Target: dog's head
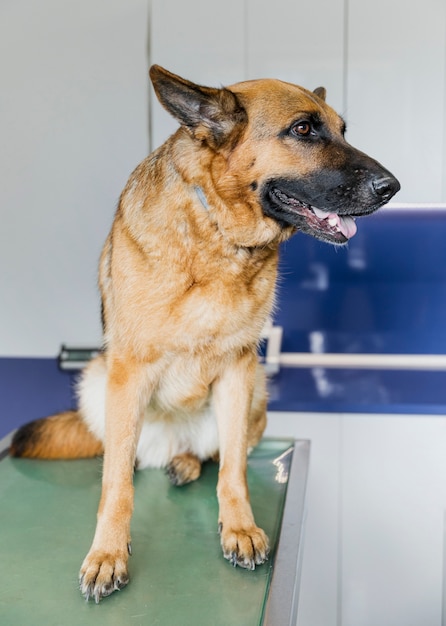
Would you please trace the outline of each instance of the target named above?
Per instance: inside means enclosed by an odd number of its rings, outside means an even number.
[[[325,101],[325,90],[321,87],[312,92],[301,87],[280,81],[268,79],[243,82],[221,89],[202,87],[176,76],[157,66],[152,66],[151,76],[158,98],[168,111],[177,118],[195,142],[212,154],[212,179],[217,193],[228,205],[243,206],[258,219],[272,220],[285,238],[298,229],[319,239],[338,244],[346,243],[356,232],[355,218],[369,214],[388,202],[400,188],[398,180],[376,161],[348,144],[345,138],[345,123]]]

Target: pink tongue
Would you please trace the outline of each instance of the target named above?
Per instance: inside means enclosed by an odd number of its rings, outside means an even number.
[[[357,231],[357,227],[355,222],[353,218],[349,217],[339,217],[338,215],[339,219],[339,223],[337,226],[344,236],[348,239],[354,236]]]
[[[354,236],[357,231],[357,227],[354,219],[348,216],[340,216],[335,213],[327,213],[317,208],[313,208],[314,213],[318,218],[323,220],[327,220],[330,226],[334,228],[339,232],[340,232],[348,239]]]

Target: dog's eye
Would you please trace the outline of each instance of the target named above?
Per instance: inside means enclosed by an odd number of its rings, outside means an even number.
[[[306,137],[310,135],[312,131],[312,126],[310,122],[306,120],[302,120],[300,121],[295,123],[291,128],[291,132],[295,135],[301,137]]]

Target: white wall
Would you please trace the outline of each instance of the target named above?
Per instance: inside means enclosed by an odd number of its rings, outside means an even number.
[[[55,0],[0,2],[0,67],[1,85],[0,108],[0,355],[56,355],[61,342],[98,345],[101,337],[99,300],[96,288],[96,269],[101,247],[110,226],[120,192],[130,172],[148,152],[148,0],[79,0],[74,3]]]
[[[97,260],[121,190],[131,170],[148,153],[148,51],[150,38],[151,60],[201,83],[217,85],[260,76],[274,76],[313,88],[321,83],[328,88],[328,101],[347,118],[349,141],[377,157],[400,178],[403,186],[397,202],[446,202],[446,4],[437,0],[377,0],[372,4],[357,0],[226,0],[220,3],[215,0],[80,0],[74,4],[55,0],[18,0],[0,3],[0,73],[3,82],[0,103],[0,355],[55,355],[61,342],[90,345],[100,343],[99,302],[96,287]],[[151,146],[157,146],[176,126],[153,99]],[[150,6],[153,14],[149,30]]]

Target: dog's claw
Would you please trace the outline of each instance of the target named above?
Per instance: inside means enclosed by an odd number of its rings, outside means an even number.
[[[254,570],[256,565],[260,565],[268,560],[269,550],[268,540],[265,534],[261,529],[254,527],[248,531],[244,530],[229,532],[223,532],[223,528],[220,528],[221,536],[221,540],[224,556],[234,567],[238,566],[250,570]]]
[[[265,554],[265,558],[261,560],[256,557],[256,560],[249,558],[243,558],[239,556],[237,552],[233,552],[228,559],[232,563],[233,567],[243,567],[244,569],[248,569],[252,571],[255,570],[256,565],[259,565],[268,560],[267,556]]]
[[[108,554],[104,555],[99,553],[96,557],[93,553],[91,560],[87,557],[83,564],[79,579],[79,588],[87,603],[92,597],[97,605],[102,598],[109,596],[115,591],[119,591],[128,584],[129,580],[126,563],[123,557],[119,558],[113,558]]]
[[[93,581],[88,584],[84,584],[84,577],[81,577],[79,582],[80,584],[80,590],[87,603],[92,597],[97,605],[101,599],[109,596],[115,591],[119,591],[127,585],[129,581],[128,577],[119,577],[111,581],[109,581],[101,585]]]
[[[112,591],[115,590],[119,591],[125,587],[128,583],[129,581],[127,577],[127,579],[123,579],[119,577],[114,581],[114,587]]]

